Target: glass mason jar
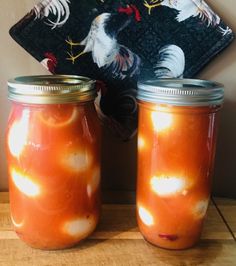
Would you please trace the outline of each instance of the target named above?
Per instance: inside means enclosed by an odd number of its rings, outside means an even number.
[[[138,133],[138,170],[137,193],[137,219],[140,231],[148,242],[167,249],[184,249],[193,246],[199,239],[210,198],[213,168],[214,162],[219,114],[223,101],[224,90],[222,85],[208,81],[194,80],[165,79],[142,82],[138,84],[139,120]]]
[[[95,83],[91,80],[83,77],[71,76],[32,76],[30,77],[21,77],[8,81],[9,91],[9,98],[12,102],[12,108],[10,113],[6,135],[6,147],[8,163],[10,202],[11,218],[16,232],[20,238],[32,247],[43,249],[61,249],[73,246],[90,235],[94,230],[98,222],[100,209],[100,127],[94,105],[94,100],[96,96]]]

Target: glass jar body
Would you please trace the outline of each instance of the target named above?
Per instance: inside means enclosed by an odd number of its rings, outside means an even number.
[[[214,162],[218,121],[218,114],[219,106],[196,107],[184,107],[149,103],[140,101],[139,106],[138,149],[138,170],[137,193],[137,217],[139,228],[145,239],[155,245],[169,249],[183,249],[191,247],[199,240],[201,234],[204,219],[210,199],[212,176]]]
[[[98,223],[100,208],[100,128],[93,102],[75,104],[25,104],[13,102],[6,134],[6,147],[8,163],[11,218],[16,232],[22,240],[33,247],[43,249],[61,249],[73,246],[92,233]]]

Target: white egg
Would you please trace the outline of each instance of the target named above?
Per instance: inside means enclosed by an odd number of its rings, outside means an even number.
[[[20,228],[24,226],[24,221],[22,221],[19,223],[16,222],[12,215],[11,216],[11,220],[13,224],[16,228]]]
[[[43,122],[46,125],[51,128],[60,128],[65,127],[73,123],[77,118],[79,114],[79,113],[78,109],[74,107],[71,111],[71,112],[70,116],[65,119],[64,117],[61,121],[60,121],[56,119],[53,115],[48,114],[43,111],[38,113],[38,117],[42,123]]]
[[[165,130],[171,127],[173,120],[173,118],[171,114],[169,113],[154,111],[152,112],[151,113],[151,118],[154,130],[157,132],[160,132]]]
[[[168,196],[173,195],[179,193],[185,194],[187,186],[187,182],[186,182],[185,178],[179,177],[173,177],[163,176],[157,177],[155,176],[151,178],[150,183],[152,189],[157,195],[162,196]]]
[[[139,217],[144,224],[148,226],[152,226],[154,224],[154,220],[152,215],[151,214],[148,210],[141,206],[139,206],[138,209],[138,213]]]
[[[145,148],[146,144],[145,140],[140,134],[138,137],[138,149],[141,150]]]
[[[13,123],[9,130],[8,139],[8,145],[10,153],[15,157],[19,157],[21,154],[27,142],[29,125],[29,120],[30,114],[29,110],[25,110],[22,112],[22,116],[20,120]]]
[[[19,172],[14,169],[12,169],[11,172],[11,177],[13,182],[18,189],[25,195],[29,197],[36,197],[40,195],[41,191],[40,186],[32,180],[32,178],[23,174]]]
[[[94,216],[93,215],[89,215],[91,216],[76,219],[74,220],[68,221],[64,224],[63,229],[65,233],[73,237],[77,238],[81,238],[81,239],[86,237],[93,232],[96,226],[96,220]]]
[[[100,169],[98,166],[94,171],[92,176],[88,183],[87,188],[87,193],[90,198],[94,192],[99,188],[100,182]]]
[[[194,216],[198,219],[203,219],[205,216],[208,208],[209,202],[209,200],[207,199],[203,199],[205,200],[201,200],[198,202],[196,204],[193,208],[193,212]]]
[[[78,151],[80,150],[72,152],[63,154],[62,155],[62,164],[68,169],[69,169],[74,172],[79,172],[87,170],[91,165],[92,159],[92,155],[87,151]]]

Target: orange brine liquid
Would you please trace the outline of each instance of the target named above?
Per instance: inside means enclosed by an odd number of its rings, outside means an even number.
[[[100,127],[92,101],[82,104],[52,104],[46,105],[13,103],[12,109],[9,119],[6,137],[7,156],[8,162],[11,218],[16,232],[22,240],[33,247],[44,249],[58,249],[73,246],[91,234],[94,230],[98,222],[100,209]]]
[[[156,104],[144,102],[140,101],[138,137],[138,170],[137,193],[137,217],[140,230],[146,240],[158,246],[169,249],[182,249],[190,247],[199,240],[202,230],[203,223],[207,210],[210,198],[213,166],[215,152],[215,148],[218,118],[218,112],[219,107],[186,107]]]

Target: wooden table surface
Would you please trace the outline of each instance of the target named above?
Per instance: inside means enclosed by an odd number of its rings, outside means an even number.
[[[169,251],[155,247],[144,241],[138,230],[135,217],[135,205],[103,205],[101,221],[95,233],[88,239],[74,248],[61,251],[43,251],[30,248],[19,239],[13,231],[10,219],[8,193],[0,193],[0,266],[6,266],[10,265],[14,266],[23,265],[38,266],[61,265],[65,266],[76,265],[110,265],[140,265],[144,266],[148,265],[217,265],[221,266],[228,265],[236,266],[236,200],[222,199],[214,199],[209,208],[201,240],[199,244],[194,248],[182,251]]]

